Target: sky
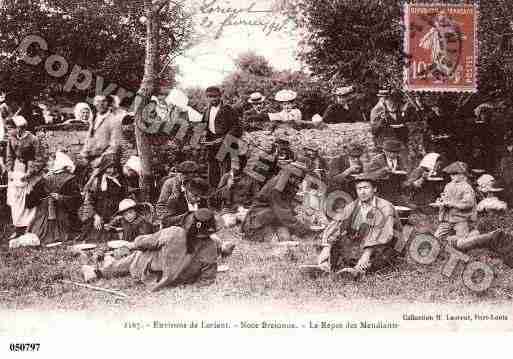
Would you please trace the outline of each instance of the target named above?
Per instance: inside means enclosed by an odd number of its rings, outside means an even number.
[[[198,86],[203,88],[220,83],[224,77],[235,69],[233,60],[240,54],[251,50],[267,58],[273,66],[279,70],[287,69],[296,70],[300,69],[300,64],[295,58],[298,41],[292,22],[279,14],[264,12],[271,9],[271,0],[197,0],[194,19],[195,27],[201,41],[175,60],[180,72],[178,79],[180,88]],[[222,23],[231,15],[232,17],[223,28]],[[273,25],[275,30],[269,31]],[[222,26],[222,32],[217,35]]]

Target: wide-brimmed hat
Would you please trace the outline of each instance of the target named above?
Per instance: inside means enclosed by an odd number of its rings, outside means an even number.
[[[133,199],[127,198],[128,199],[124,199],[119,203],[118,207],[118,211],[114,214],[114,216],[118,216],[131,209],[132,209],[136,210],[144,207],[144,204],[139,204],[135,201]]]
[[[449,174],[468,174],[468,167],[466,163],[459,161],[455,162],[454,162],[443,169],[443,172]]]
[[[166,104],[175,106],[184,109],[186,109],[188,105],[189,100],[187,95],[183,92],[182,91],[177,89],[174,89],[170,91],[165,100]],[[159,103],[158,99],[157,98],[157,103]]]
[[[12,117],[12,121],[16,127],[28,126],[27,125],[28,123],[24,116],[18,115],[17,115]]]
[[[216,86],[209,86],[205,91],[206,95],[212,95],[221,96],[222,94],[222,92],[220,88]]]
[[[354,86],[347,86],[343,87],[340,87],[335,89],[333,93],[334,95],[339,96],[346,96],[354,93],[355,91]]]
[[[259,92],[253,92],[249,97],[248,102],[253,104],[256,103],[263,103],[266,97],[264,96]]]
[[[478,188],[479,191],[485,193],[494,192],[498,192],[503,191],[503,188],[496,187],[496,179],[492,176],[488,174],[483,174],[485,175],[480,176],[476,182],[477,182]]]
[[[384,180],[388,179],[387,175],[383,174],[382,168],[378,162],[371,162],[364,170],[362,173],[358,174],[352,176],[354,183],[365,181],[373,182],[373,183]]]
[[[383,142],[383,149],[388,152],[399,152],[401,151],[403,146],[401,142],[396,140],[387,140]]]
[[[297,98],[297,94],[296,92],[292,90],[285,89],[277,92],[275,96],[275,100],[279,102],[289,102],[294,100]]]
[[[194,173],[198,171],[198,166],[196,162],[192,161],[183,161],[185,162],[181,162],[177,167],[177,171],[181,173]]]

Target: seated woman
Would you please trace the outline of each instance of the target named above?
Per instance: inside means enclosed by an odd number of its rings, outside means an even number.
[[[141,201],[141,192],[139,186],[140,177],[142,176],[142,166],[140,158],[136,156],[131,156],[127,161],[123,167],[122,171],[123,173],[124,183],[127,187],[127,193],[129,197],[136,201]]]
[[[273,129],[280,126],[291,127],[298,129],[301,128],[314,128],[322,125],[322,122],[307,121],[303,120],[303,116],[300,110],[295,105],[295,101],[297,97],[297,93],[294,91],[285,89],[276,93],[275,100],[280,103],[282,111],[278,113],[268,113],[269,119],[273,124]]]
[[[291,233],[301,237],[314,232],[310,228],[296,218],[294,210],[294,203],[297,203],[296,195],[303,180],[307,169],[305,165],[297,162],[293,162],[284,169],[279,174],[267,182],[255,198],[255,202],[247,214],[242,224],[242,231],[247,240],[261,242],[265,240],[268,228],[274,233],[283,241],[289,241],[291,237]],[[284,179],[286,182],[283,188],[280,185]],[[291,174],[289,178],[285,177],[287,173]]]
[[[98,169],[97,174],[88,181],[88,185],[84,188],[84,204],[88,210],[83,221],[82,231],[77,240],[81,241],[102,242],[118,239],[116,235],[103,226],[110,221],[118,209],[118,205],[126,195],[125,190],[120,180],[119,170],[115,168],[114,162],[107,157],[104,157],[103,162]]]
[[[217,243],[211,238],[215,231],[215,221],[213,212],[204,208],[186,215],[184,228],[174,226],[163,229],[156,233],[139,236],[127,246],[132,252],[129,256],[116,260],[111,257],[107,256],[94,266],[87,265],[82,267],[82,271],[85,281],[90,281],[100,277],[110,278],[130,275],[134,278],[148,285],[151,291],[156,291],[164,288],[197,282],[210,283],[215,280],[217,272],[218,248]]]
[[[122,239],[130,242],[134,241],[137,236],[154,233],[153,225],[148,220],[145,216],[144,210],[148,210],[147,206],[137,203],[132,199],[128,198],[123,200],[119,203],[119,209],[112,220],[106,225],[106,229],[115,229],[121,226],[122,230]]]
[[[417,168],[411,172],[407,180],[403,183],[403,187],[408,198],[408,204],[412,207],[416,207],[422,211],[426,211],[431,207],[427,206],[434,201],[441,189],[442,178],[436,176],[441,164],[440,154],[436,153],[427,153],[424,157]]]
[[[37,207],[34,218],[28,228],[28,232],[35,234],[39,237],[41,244],[47,244],[53,242],[64,242],[69,240],[73,229],[73,221],[79,208],[82,203],[82,199],[77,179],[73,174],[75,167],[72,160],[68,156],[58,150],[55,155],[55,160],[52,170],[41,179],[34,187],[27,198],[27,208]]]

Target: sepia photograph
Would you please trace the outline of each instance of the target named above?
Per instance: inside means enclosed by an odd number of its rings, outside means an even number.
[[[53,336],[69,346],[75,338],[118,336],[209,337],[296,335],[300,338],[397,333],[511,333],[513,329],[513,0],[0,0],[0,349],[10,357],[22,352],[70,353],[49,344]]]

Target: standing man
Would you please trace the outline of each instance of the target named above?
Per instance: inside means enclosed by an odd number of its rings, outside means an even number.
[[[399,107],[392,97],[390,90],[385,89],[378,91],[378,102],[371,111],[370,118],[371,129],[373,136],[375,145],[377,150],[382,149],[383,143],[386,139],[395,139],[401,141],[404,145],[407,140],[407,134],[408,130],[403,122],[400,114]]]
[[[119,156],[122,134],[122,128],[121,117],[113,113],[109,106],[109,101],[106,96],[100,95],[94,97],[94,105],[96,109],[96,113],[89,124],[88,133],[81,154],[82,158],[86,161],[87,170],[86,175],[91,173],[91,178],[97,175],[97,170],[100,164],[105,162],[104,158],[109,161],[112,161],[114,167],[119,166]]]
[[[206,89],[206,95],[209,102],[209,105],[203,116],[202,122],[207,124],[206,138],[208,149],[208,175],[210,186],[216,188],[222,175],[223,175],[231,169],[231,159],[226,157],[221,161],[217,160],[216,156],[223,143],[225,136],[228,134],[238,139],[242,138],[242,130],[237,113],[230,105],[224,104],[221,98],[222,93],[220,88],[212,86]]]
[[[353,102],[355,91],[353,86],[337,88],[333,93],[336,98],[336,103],[329,106],[326,110],[323,116],[323,121],[326,123],[349,123],[366,121],[365,116],[359,108]]]

